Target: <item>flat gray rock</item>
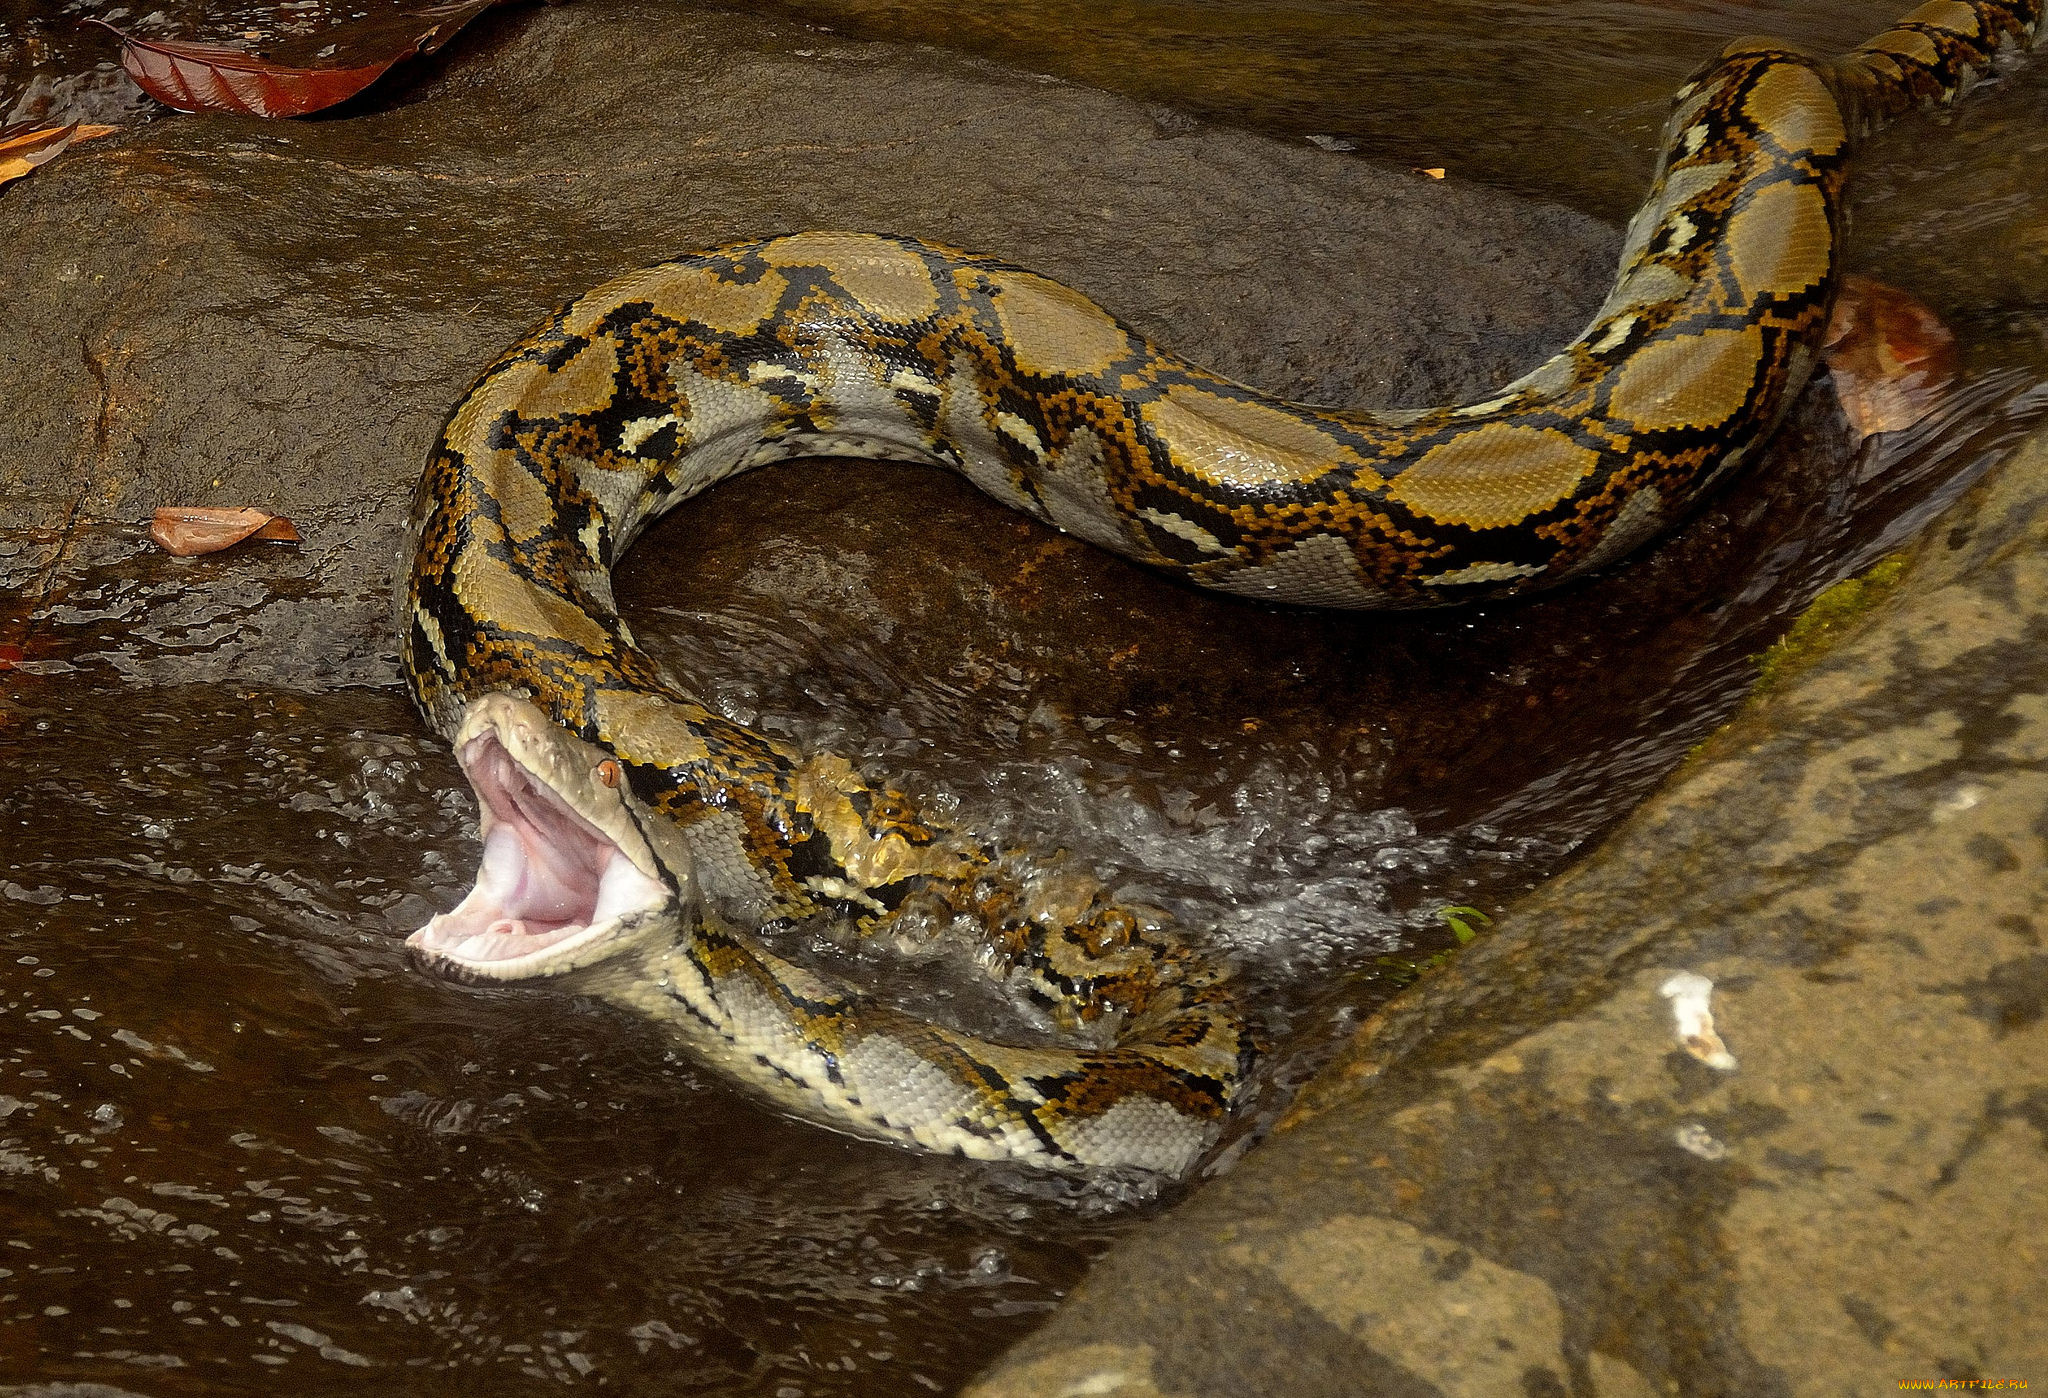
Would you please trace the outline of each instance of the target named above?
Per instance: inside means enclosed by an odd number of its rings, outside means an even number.
[[[975,1398],[1031,1398],[1050,1393],[1145,1395],[1816,1395],[1894,1391],[1902,1379],[2021,1378],[2048,1369],[2048,1283],[2043,1283],[2040,1201],[2048,1196],[2048,884],[2048,435],[2039,435],[1930,528],[1895,587],[1855,631],[1756,702],[1591,857],[1541,888],[1453,966],[1378,1013],[1266,1144],[1172,1215],[1109,1253],[1051,1322],[970,1389]],[[1719,1045],[1679,1015],[1706,1004]]]

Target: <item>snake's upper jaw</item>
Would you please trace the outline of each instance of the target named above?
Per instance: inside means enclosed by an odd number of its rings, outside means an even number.
[[[607,959],[673,925],[685,895],[648,846],[624,792],[596,776],[605,754],[551,724],[533,704],[496,693],[472,703],[456,736],[456,753],[479,798],[484,849],[474,887],[456,909],[437,916],[407,939],[408,950],[424,970],[470,982],[508,982],[555,976]]]

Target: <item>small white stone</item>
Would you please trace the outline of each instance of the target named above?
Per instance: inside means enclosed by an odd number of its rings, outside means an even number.
[[[1729,1152],[1727,1146],[1712,1136],[1703,1124],[1694,1122],[1680,1126],[1674,1134],[1675,1141],[1683,1149],[1705,1160],[1718,1161],[1725,1158]]]
[[[1937,824],[1979,806],[1990,789],[1980,784],[1970,783],[1961,786],[1941,798],[1935,805],[1934,818]]]
[[[1668,978],[1660,987],[1660,994],[1671,1000],[1677,1038],[1686,1051],[1709,1067],[1724,1071],[1732,1071],[1739,1065],[1716,1031],[1710,1003],[1714,983],[1706,977],[1690,972],[1680,972]]]

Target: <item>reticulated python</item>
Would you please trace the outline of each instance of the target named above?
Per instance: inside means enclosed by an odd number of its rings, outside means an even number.
[[[726,476],[786,457],[847,456],[941,464],[1037,519],[1202,586],[1262,599],[1338,607],[1420,607],[1546,587],[1618,560],[1675,520],[1765,438],[1811,370],[1836,283],[1843,164],[1850,135],[1910,105],[1953,98],[2004,48],[2032,40],[2043,0],[1936,0],[1834,62],[1758,41],[1735,43],[1678,93],[1654,190],[1630,225],[1615,287],[1577,342],[1482,402],[1418,412],[1370,413],[1289,404],[1158,350],[1074,290],[1006,263],[904,238],[814,232],[723,247],[629,274],[574,300],[490,367],[452,413],[418,491],[403,640],[404,668],[428,720],[452,741],[481,801],[485,854],[474,891],[410,939],[418,959],[440,974],[507,982],[589,967],[595,988],[663,1017],[716,1062],[792,1107],[862,1134],[1057,1167],[1128,1164],[1177,1174],[1200,1156],[1243,1087],[1255,1040],[1222,980],[1143,909],[1120,906],[1093,882],[1026,864],[934,819],[833,756],[806,756],[682,694],[639,650],[615,607],[609,569],[649,521]],[[733,925],[838,910],[873,930],[912,909],[979,922],[1000,966],[1071,1021],[1110,1017],[1116,1042],[1102,1050],[1009,1048],[917,1020],[778,958]]]

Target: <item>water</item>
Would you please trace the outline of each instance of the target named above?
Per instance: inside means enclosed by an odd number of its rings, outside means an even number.
[[[0,1281],[0,1374],[94,1377],[157,1393],[354,1390],[373,1370],[419,1394],[598,1375],[643,1392],[900,1391],[959,1382],[975,1361],[956,1341],[961,1325],[1014,1325],[1051,1307],[1124,1204],[1115,1193],[880,1149],[782,1120],[705,1081],[641,1024],[565,996],[453,992],[403,969],[397,937],[466,883],[473,842],[453,771],[394,693],[307,696],[169,687],[124,706],[91,687],[39,704],[28,680],[6,707],[8,849],[0,990],[0,1173],[9,1194]]]
[[[409,973],[398,940],[467,885],[476,853],[470,802],[453,763],[369,662],[340,664],[285,690],[208,683],[248,612],[302,584],[286,549],[177,563],[152,553],[131,526],[92,525],[51,566],[52,539],[0,530],[0,643],[28,642],[31,665],[0,676],[0,1376],[93,1380],[148,1394],[537,1391],[601,1381],[633,1393],[841,1395],[949,1391],[1046,1311],[1117,1234],[1158,1207],[1146,1193],[895,1151],[780,1119],[672,1054],[651,1026],[571,994],[454,988]],[[1759,652],[1820,587],[1892,550],[2048,407],[2048,202],[2034,178],[2048,155],[2048,62],[1940,123],[1906,122],[1859,162],[1854,263],[1927,299],[1963,337],[1969,377],[1945,412],[1912,434],[1853,444],[1825,392],[1808,394],[1767,458],[1668,544],[1609,578],[1525,605],[1427,617],[1323,617],[1196,595],[1011,516],[936,472],[778,467],[731,484],[656,530],[621,573],[626,609],[665,662],[730,714],[850,755],[999,834],[1065,848],[1138,896],[1173,907],[1207,948],[1235,963],[1278,1048],[1244,1128],[1264,1124],[1340,1033],[1452,940],[1436,914],[1445,903],[1497,909],[1615,822],[1738,702]],[[1864,4],[1439,5],[1424,16],[1364,5],[886,6],[856,2],[800,10],[833,28],[938,39],[1287,136],[1315,136],[1618,215],[1633,201],[1666,92],[1716,40],[1757,27],[1839,47],[1870,27]],[[89,69],[101,49],[52,20],[119,7],[0,4],[0,112]],[[1015,1018],[955,961],[896,971],[882,950],[811,948],[895,984],[908,1004],[974,1024]],[[329,5],[166,11],[159,25],[214,37],[343,15]]]

